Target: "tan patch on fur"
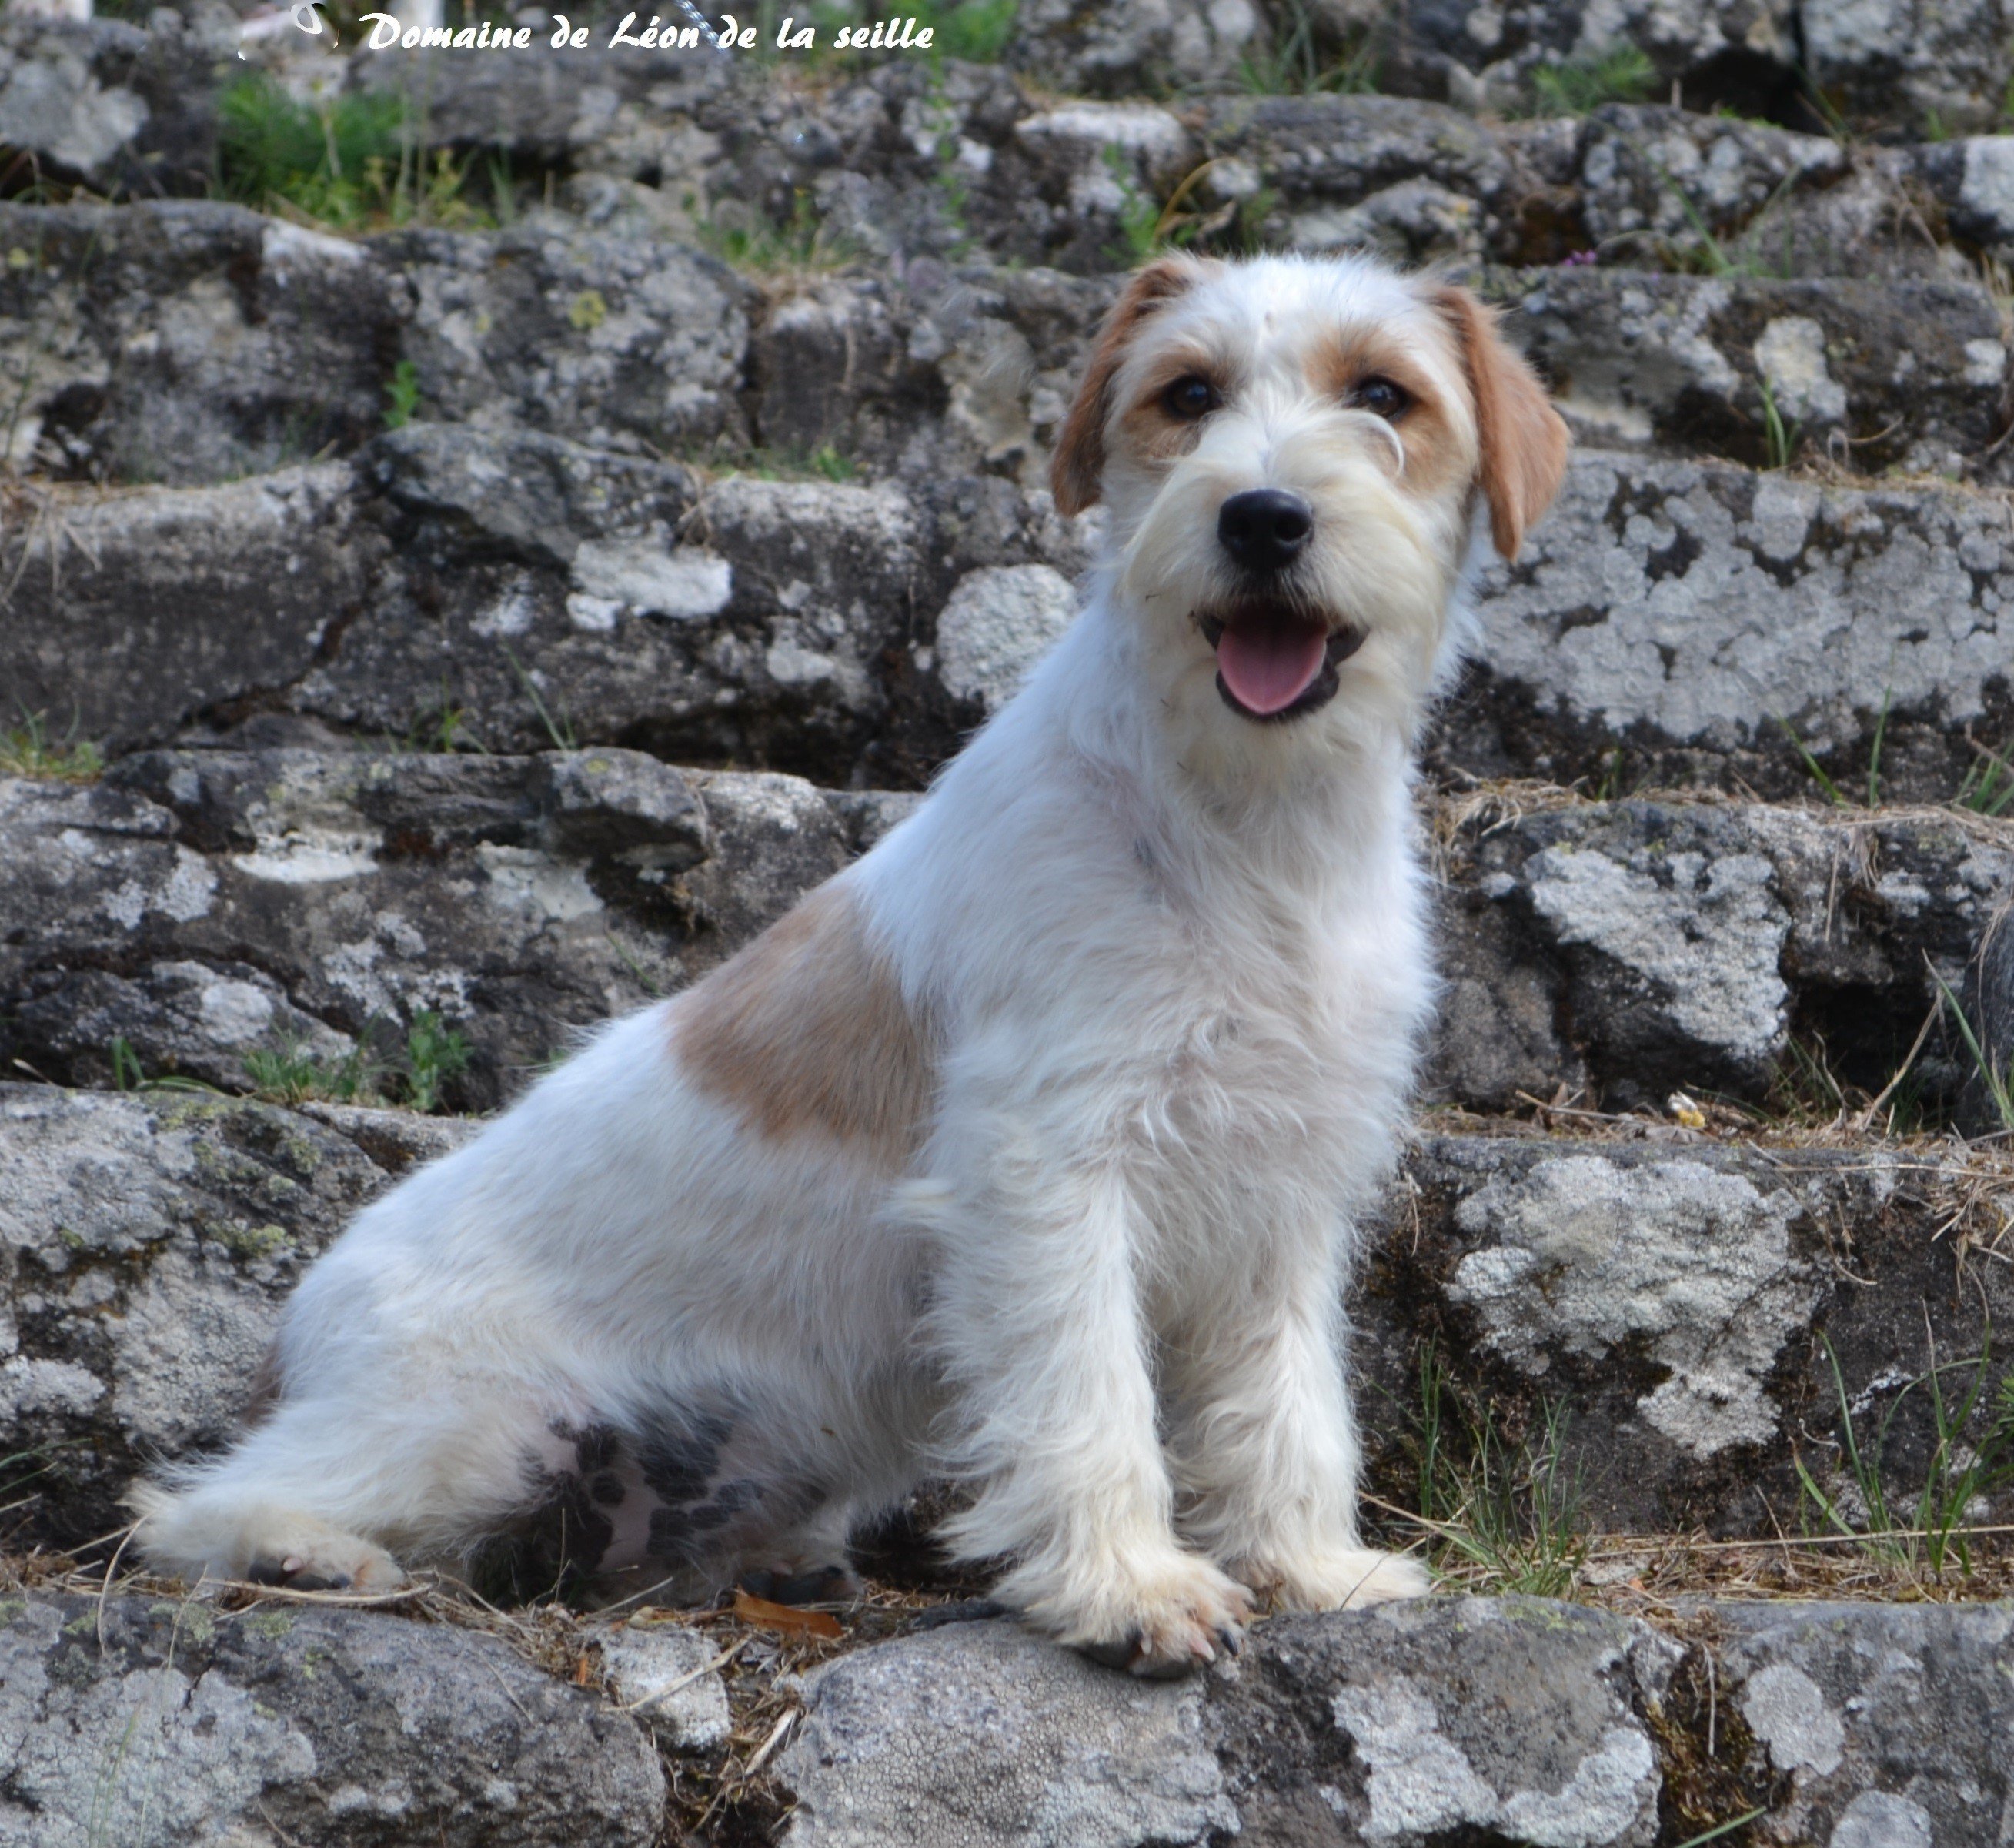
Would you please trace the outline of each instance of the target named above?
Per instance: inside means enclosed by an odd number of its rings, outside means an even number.
[[[777,1139],[815,1132],[869,1149],[881,1165],[901,1167],[919,1143],[931,1106],[935,1076],[927,1034],[908,1008],[885,960],[868,940],[856,902],[844,889],[822,887],[697,987],[673,1011],[676,1048],[694,1081]]]
[[[1446,285],[1434,290],[1431,300],[1456,332],[1474,397],[1480,448],[1478,483],[1490,508],[1493,538],[1498,552],[1507,559],[1515,558],[1525,533],[1551,504],[1563,478],[1571,437],[1529,364],[1505,342],[1497,326],[1497,315],[1464,288]]]
[[[1403,479],[1410,490],[1431,498],[1454,486],[1473,465],[1449,415],[1442,387],[1417,355],[1389,332],[1374,328],[1326,333],[1317,343],[1307,364],[1311,386],[1324,395],[1342,403],[1356,384],[1372,376],[1386,378],[1407,392],[1413,403],[1394,423],[1406,457]]]
[[[1135,273],[1106,317],[1085,374],[1060,432],[1051,464],[1051,483],[1058,509],[1068,516],[1083,511],[1098,501],[1105,459],[1105,431],[1112,411],[1111,383],[1141,321],[1162,305],[1192,288],[1206,271],[1202,260],[1185,256],[1158,258]]]

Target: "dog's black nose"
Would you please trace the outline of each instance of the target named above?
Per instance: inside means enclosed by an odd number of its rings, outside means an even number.
[[[1220,544],[1239,565],[1252,571],[1279,571],[1290,564],[1306,547],[1312,534],[1312,508],[1297,494],[1278,490],[1263,489],[1240,493],[1225,501],[1220,509],[1218,529]]]

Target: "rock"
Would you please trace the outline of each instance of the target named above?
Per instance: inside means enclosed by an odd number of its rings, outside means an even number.
[[[1729,1704],[1747,1723],[1754,1768],[1788,1788],[1774,1809],[1783,1831],[1844,1848],[1991,1839],[2011,1792],[2005,1743],[2014,1714],[2005,1669],[2012,1619],[2004,1606],[1721,1603],[1711,1608]]]
[[[532,436],[437,425],[389,436],[364,460],[385,497],[398,554],[372,605],[285,697],[292,709],[346,727],[405,734],[445,696],[466,710],[489,748],[536,748],[557,741],[622,743],[686,759],[754,762],[844,783],[890,710],[890,650],[907,632],[913,606],[936,607],[919,508],[896,488],[727,477],[704,490],[683,470]]]
[[[564,1053],[570,1033],[681,985],[719,960],[848,861],[865,824],[811,785],[782,775],[680,773],[638,753],[610,748],[525,758],[415,753],[374,755],[296,748],[136,754],[97,788],[0,782],[0,833],[13,870],[0,948],[0,1047],[51,1079],[133,1082],[115,1063],[114,1041],[148,1077],[170,1073],[240,1089],[255,1082],[250,1061],[282,1054],[332,1071],[355,1059],[396,1092],[413,1021],[428,1011],[467,1037],[470,1065],[445,1092],[457,1106],[493,1107],[532,1069]]]
[[[790,1846],[1086,1843],[1098,1848],[1199,1848],[1208,1841],[1365,1841],[1412,1848],[1458,1832],[1569,1848],[1651,1842],[1673,1825],[1698,1827],[1700,1773],[1760,1798],[1771,1835],[1855,1847],[1989,1839],[2009,1796],[2004,1661],[2009,1619],[1999,1607],[1698,1602],[1683,1613],[1683,1646],[1640,1622],[1542,1599],[1460,1598],[1267,1622],[1253,1629],[1243,1656],[1185,1686],[1149,1688],[1091,1670],[1005,1625],[958,1624],[844,1656],[806,1678],[806,1717],[781,1766],[800,1803],[784,1839]]]
[[[223,714],[299,679],[360,609],[382,555],[382,541],[361,522],[348,466],[317,463],[215,487],[114,493],[86,488],[26,489],[27,516],[0,536],[0,580],[12,589],[0,634],[0,680],[23,711],[42,712],[115,750],[163,740],[198,715]]]
[[[1491,565],[1479,583],[1482,635],[1471,679],[1436,723],[1439,759],[1471,772],[1602,780],[1627,787],[1697,781],[1775,797],[1809,795],[1814,783],[1781,727],[1787,724],[1843,788],[1865,790],[1875,731],[1886,704],[1880,787],[1887,799],[1947,800],[1978,762],[1967,737],[1995,748],[2014,733],[2014,696],[2001,605],[2009,595],[2009,507],[2000,496],[1915,486],[1834,486],[1700,462],[1668,462],[1582,451],[1571,464],[1562,494],[1515,565]]]
[[[1077,609],[1077,594],[1069,581],[1045,565],[982,569],[961,578],[938,618],[935,661],[939,679],[955,698],[977,700],[990,712],[1011,699],[1030,669],[1067,626]]]
[[[303,1609],[266,1604],[229,1613],[202,1603],[30,1594],[0,1605],[0,1842],[21,1848],[81,1848],[108,1839],[147,1848],[158,1844],[274,1841],[331,1847],[368,1842],[537,1848],[562,1840],[587,1848],[643,1848],[659,1838],[665,1780],[645,1733],[633,1722],[525,1663],[497,1638],[369,1612]]]
[[[1780,246],[1757,222],[1766,206],[1804,207],[1811,199],[1845,181],[1855,157],[1830,137],[1794,133],[1772,125],[1654,105],[1607,104],[1592,112],[1582,130],[1578,159],[1580,214],[1591,245],[1613,250],[1620,239],[1710,265],[1709,236],[1729,255],[1741,253],[1743,234],[1756,226],[1751,246],[1773,256]]]
[[[1567,1846],[1650,1843],[1655,1832],[1659,1780],[1654,1739],[1636,1709],[1640,1681],[1666,1673],[1676,1651],[1638,1624],[1566,1606],[1464,1599],[1261,1625],[1235,1664],[1174,1687],[1129,1683],[1004,1624],[959,1624],[840,1658],[806,1678],[806,1718],[780,1767],[800,1804],[785,1839],[790,1848],[893,1848],[944,1842],[1127,1848],[1224,1839],[1353,1839],[1416,1844],[1463,1825]],[[1520,1689],[1506,1703],[1457,1690]]]
[[[1564,0],[1515,6],[1491,4],[1467,12],[1442,10],[1410,0],[1392,20],[1383,87],[1475,106],[1528,108],[1536,94],[1534,70],[1562,63],[1591,64],[1625,46],[1644,53],[1650,88],[1661,93],[1676,81],[1696,109],[1729,104],[1749,113],[1795,106],[1798,20],[1792,0],[1680,0],[1679,4],[1654,4],[1652,0]],[[1341,10],[1366,22],[1377,15],[1346,0],[1328,0],[1331,16]]]
[[[722,264],[696,251],[575,231],[568,235],[546,225],[493,234],[413,230],[373,239],[374,251],[406,278],[417,296],[405,351],[414,366],[422,415],[550,430],[591,444],[647,454],[697,452],[724,436],[731,446],[744,440],[735,401],[747,339],[750,290]]]
[[[1535,142],[1531,152],[1459,111],[1385,95],[1316,95],[1245,98],[1212,105],[1209,138],[1219,161],[1207,181],[1213,196],[1256,204],[1263,186],[1270,209],[1253,214],[1269,236],[1306,249],[1371,242],[1403,261],[1492,252],[1515,262],[1532,230],[1518,216],[1525,206],[1541,204],[1543,144]]]
[[[1761,1100],[1791,1061],[1790,1042],[1819,1046],[1835,1076],[1872,1094],[1883,1089],[1902,1064],[1945,982],[1957,992],[2014,889],[2014,837],[1991,823],[1871,814],[1862,820],[1750,804],[1693,806],[1633,802],[1542,809],[1477,825],[1471,851],[1457,842],[1442,912],[1447,988],[1432,1071],[1449,1096],[1487,1109],[1511,1107],[1517,1093],[1550,1097],[1554,1086],[1589,1087],[1613,1108],[1661,1103],[1672,1089],[1704,1089]],[[1926,1099],[1953,1103],[1969,1076],[1970,1060],[1948,1024],[1912,1068]]]
[[[789,1848],[896,1848],[956,1841],[977,1848],[1012,1843],[1034,1848],[1119,1848],[1204,1842],[1213,1830],[1237,1831],[1239,1818],[1202,1725],[1202,1684],[1149,1685],[1122,1678],[1005,1623],[947,1625],[912,1638],[838,1658],[805,1678],[805,1718],[780,1758],[779,1774],[796,1795],[798,1806],[784,1839]]]
[[[231,1434],[286,1296],[303,1271],[387,1178],[354,1141],[304,1116],[257,1104],[184,1093],[91,1093],[16,1083],[0,1086],[0,1265],[4,1265],[4,1315],[0,1316],[0,1416],[10,1454],[38,1452],[41,1467],[22,1485],[35,1493],[33,1531],[59,1544],[80,1545],[124,1524],[117,1499],[144,1465],[220,1444]]]
[[[1796,1456],[1837,1495],[1844,1482],[1840,1379],[1856,1408],[1859,1442],[1900,1507],[1921,1490],[1937,1437],[1928,1410],[1894,1396],[1943,1356],[1954,1387],[2014,1299],[1994,1268],[1961,1264],[1944,1232],[1983,1178],[1963,1160],[1870,1148],[1742,1149],[1647,1121],[1643,1140],[1583,1142],[1532,1135],[1426,1135],[1376,1222],[1353,1319],[1368,1457],[1389,1499],[1417,1495],[1417,1435],[1424,1354],[1432,1352],[1439,1383],[1432,1389],[1445,1441],[1472,1444],[1486,1415],[1500,1441],[1535,1443],[1555,1417],[1562,1488],[1580,1495],[1593,1531],[1769,1534],[1794,1524],[1803,1502]],[[1895,1408],[1877,1455],[1872,1432]]]
[[[681,1752],[713,1752],[728,1743],[732,1730],[726,1685],[713,1664],[715,1652],[709,1637],[665,1624],[641,1627],[633,1623],[601,1632],[597,1639],[611,1692],[625,1710],[636,1712],[658,1738]]]
[[[30,156],[48,180],[80,181],[108,196],[145,199],[167,194],[202,196],[212,181],[217,153],[217,96],[235,45],[235,21],[213,11],[187,19],[170,8],[156,8],[143,27],[113,18],[79,23],[0,16],[0,145]]]
[[[1929,138],[1991,127],[2000,119],[2014,62],[2009,17],[2001,0],[1867,0],[1853,5],[1826,5],[1821,0],[1801,0],[1798,19],[1812,81],[1840,97],[1850,113],[1869,120],[1926,133]]]
[[[1152,93],[1174,86],[1222,85],[1236,81],[1242,60],[1263,49],[1270,26],[1265,11],[1249,0],[1122,0],[1088,13],[1063,0],[1025,0],[1016,17],[1007,54],[1014,66],[1058,89],[1106,95]]]
[[[1583,441],[1657,442],[1779,467],[1804,443],[1872,471],[1890,465],[1918,472],[1990,472],[2007,413],[2007,350],[1999,312],[1983,287],[1951,282],[1765,281],[1751,278],[1657,276],[1618,270],[1583,269],[1550,273],[1516,296],[1516,325]]]
[[[380,429],[408,303],[405,286],[353,244],[227,204],[176,202],[121,207],[0,206],[0,386],[15,409],[9,459],[59,477],[184,484],[235,480],[333,449],[352,450]]]

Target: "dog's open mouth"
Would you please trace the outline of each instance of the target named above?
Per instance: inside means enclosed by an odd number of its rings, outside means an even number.
[[[1227,704],[1247,718],[1261,720],[1285,719],[1316,709],[1335,695],[1338,687],[1338,667],[1363,644],[1364,632],[1350,625],[1336,627],[1317,613],[1278,601],[1246,603],[1197,618],[1204,637],[1217,651],[1218,690]]]

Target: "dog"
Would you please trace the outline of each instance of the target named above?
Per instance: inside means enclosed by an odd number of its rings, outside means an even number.
[[[1055,502],[1068,515],[1105,502],[1109,533],[1074,623],[900,826],[701,982],[609,1026],[475,1138],[371,1204],[302,1281],[275,1343],[270,1404],[233,1450],[140,1488],[138,1545],[156,1567],[185,1575],[373,1590],[401,1582],[401,1560],[464,1565],[481,1547],[557,1509],[574,1565],[797,1593],[843,1583],[848,1530],[940,1473],[966,1492],[941,1533],[959,1558],[1004,1563],[996,1597],[1043,1633],[1144,1676],[1179,1674],[1214,1658],[1259,1609],[1319,1610],[1421,1594],[1420,1566],[1362,1545],[1342,1308],[1359,1215],[1391,1167],[1434,990],[1411,799],[1414,736],[1461,648],[1466,583],[1489,538],[1509,558],[1558,488],[1568,440],[1539,381],[1470,294],[1364,259],[1170,257],[1135,273],[1107,318],[1052,455]]]

